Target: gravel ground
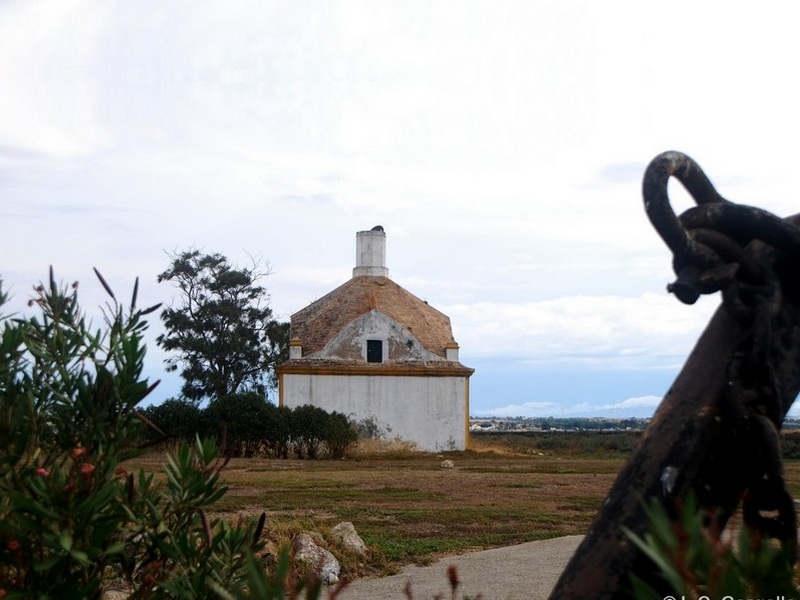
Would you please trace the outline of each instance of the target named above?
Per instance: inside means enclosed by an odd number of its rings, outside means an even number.
[[[426,567],[410,566],[405,568],[397,575],[376,579],[360,579],[348,585],[337,597],[342,600],[406,600],[405,587],[409,582],[414,600],[430,600],[438,595],[444,599],[452,598],[447,576],[448,567],[455,564],[462,584],[458,591],[457,598],[469,597],[476,598],[480,593],[482,600],[543,600],[547,598],[566,564],[583,537],[574,535],[548,540],[533,542],[446,558]]]

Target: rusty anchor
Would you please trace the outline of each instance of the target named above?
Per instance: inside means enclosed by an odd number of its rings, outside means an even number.
[[[712,515],[715,527],[722,528],[741,503],[744,522],[779,541],[796,557],[797,525],[794,504],[784,485],[778,433],[800,386],[800,215],[783,219],[758,208],[732,203],[721,196],[695,161],[680,152],[664,152],[653,159],[645,171],[642,187],[647,216],[673,255],[673,268],[677,279],[666,288],[682,302],[692,305],[700,295],[720,291],[723,300],[664,398],[638,444],[617,477],[588,532],[552,591],[550,600],[628,598],[631,573],[646,581],[658,581],[652,564],[633,543],[623,528],[642,536],[650,524],[642,501],[656,499],[673,515],[684,498],[693,493],[706,514]],[[679,180],[697,204],[680,215],[674,214],[666,189],[671,176]]]

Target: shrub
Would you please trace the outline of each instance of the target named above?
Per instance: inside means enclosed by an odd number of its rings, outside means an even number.
[[[156,425],[158,429],[147,428],[145,432],[146,438],[152,441],[161,441],[193,443],[196,437],[204,432],[202,411],[192,402],[182,399],[171,398],[158,405],[146,407],[143,412],[149,421]]]
[[[290,427],[292,410],[287,407],[283,406],[278,407],[270,404],[265,416],[266,420],[263,433],[265,447],[268,455],[278,458],[286,459],[289,455],[291,434]]]
[[[334,411],[328,415],[325,425],[324,439],[331,457],[336,459],[343,458],[345,454],[356,442],[358,438],[357,432],[351,423],[345,415]]]
[[[205,410],[204,415],[208,433],[217,436],[218,442],[225,438],[226,452],[235,457],[253,457],[262,453],[266,433],[266,429],[269,425],[268,414],[271,406],[262,394],[252,392],[231,395],[213,400]]]
[[[722,530],[707,527],[708,516],[700,508],[694,496],[689,495],[678,519],[672,519],[662,504],[655,500],[646,508],[650,523],[649,531],[641,538],[627,529],[626,534],[651,560],[660,577],[660,581],[646,582],[634,576],[631,582],[631,590],[635,598],[656,600],[671,597],[698,598],[785,598],[798,597],[800,590],[794,580],[792,550],[764,537],[760,532],[742,526],[736,541],[724,535]]]
[[[170,399],[160,405],[149,407],[142,412],[156,428],[146,435],[150,443],[181,441],[191,443],[198,434],[215,438],[220,445],[220,450],[232,457],[248,457],[263,456],[287,459],[292,453],[299,458],[315,459],[323,457],[342,458],[358,439],[355,427],[343,414],[335,412],[329,413],[319,407],[303,406],[292,409],[274,406],[260,393],[248,392],[215,399],[203,410],[190,401]]]
[[[126,584],[132,598],[284,598],[283,586],[292,579],[283,556],[279,572],[269,576],[257,556],[264,519],[235,526],[208,518],[206,510],[226,492],[218,477],[226,461],[218,457],[214,442],[197,439],[191,447],[185,445],[166,458],[164,485],[156,485],[154,474],[126,472],[125,461],[139,453],[143,417],[136,407],[155,386],[142,379],[144,316],[155,309],[137,310],[135,288],[129,311],[126,315],[105,282],[100,278],[112,299],[105,312],[105,326],[94,330],[79,310],[76,283],[71,289],[56,285],[51,269],[49,286],[40,285],[29,305],[38,308],[37,316],[13,319],[1,318],[0,347],[0,598],[99,598],[110,582]],[[296,597],[297,586],[289,584],[292,597]],[[314,588],[308,588],[308,597],[316,597]],[[0,305],[6,302],[0,287]]]
[[[292,409],[290,420],[290,434],[298,457],[316,458],[321,444],[325,438],[328,413],[322,409],[311,405],[303,405]]]

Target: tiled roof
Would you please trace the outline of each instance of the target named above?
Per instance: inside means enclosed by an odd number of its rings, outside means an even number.
[[[377,310],[409,329],[425,349],[441,357],[446,358],[445,346],[453,340],[450,319],[388,278],[380,276],[359,276],[353,278],[313,303],[291,316],[291,337],[301,339],[304,357],[322,350],[332,337],[355,319],[372,310]]]

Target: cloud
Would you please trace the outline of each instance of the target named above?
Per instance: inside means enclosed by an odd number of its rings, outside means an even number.
[[[655,396],[643,396],[641,397],[628,398],[616,403],[600,403],[584,402],[576,404],[548,402],[529,402],[509,404],[495,407],[473,410],[472,415],[478,417],[525,417],[529,418],[540,417],[595,417],[599,416],[615,418],[640,417],[649,417],[662,398]]]
[[[610,411],[618,411],[623,414],[630,410],[645,409],[647,413],[651,413],[656,406],[661,402],[662,397],[653,395],[627,398],[619,402],[609,403],[582,403],[570,406],[569,409],[570,413],[594,412],[599,413]]]
[[[599,172],[598,177],[601,181],[615,184],[622,183],[639,183],[642,179],[644,171],[644,165],[637,162],[635,163],[625,163],[607,164]]]
[[[277,313],[288,315],[347,280],[353,267],[354,232],[381,223],[388,231],[388,266],[396,281],[450,316],[464,356],[513,360],[516,365],[659,369],[681,363],[713,311],[715,298],[687,308],[660,291],[671,278],[670,256],[643,214],[640,183],[647,162],[658,152],[677,148],[695,157],[725,197],[785,215],[798,211],[795,172],[800,121],[798,88],[789,76],[800,42],[789,19],[766,7],[756,16],[771,26],[755,28],[751,9],[692,8],[691,23],[681,10],[659,13],[646,3],[624,1],[613,12],[592,3],[469,2],[456,11],[451,3],[412,1],[315,3],[214,2],[95,5],[84,0],[37,0],[0,3],[0,187],[6,201],[1,247],[7,284],[23,290],[45,274],[48,263],[67,278],[90,278],[93,264],[125,285],[142,275],[142,295],[167,301],[171,292],[153,281],[166,264],[164,251],[195,246],[243,261],[248,253],[265,255],[276,270],[267,282]],[[670,192],[683,208],[692,203],[675,185]]]
[[[96,85],[95,59],[110,10],[79,0],[58,2],[4,3],[0,5],[0,37],[3,41],[4,49],[0,63],[0,80],[4,81],[0,93],[0,145],[13,147],[21,151],[61,158],[73,157],[106,146],[109,142],[108,133],[98,124],[96,115],[102,111]]]
[[[451,317],[462,352],[480,357],[493,355],[511,357],[520,362],[606,366],[618,368],[649,368],[674,364],[683,360],[707,323],[715,307],[714,299],[706,299],[691,307],[684,306],[671,296],[646,293],[636,297],[608,296],[584,296],[562,297],[539,302],[521,303],[478,302],[473,304],[445,306],[443,311]]]

